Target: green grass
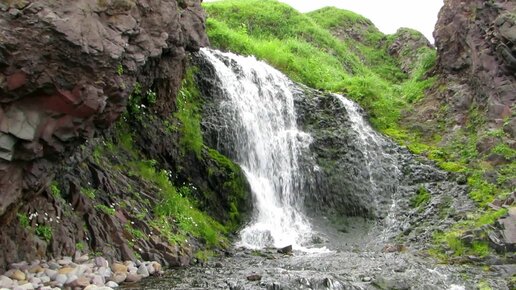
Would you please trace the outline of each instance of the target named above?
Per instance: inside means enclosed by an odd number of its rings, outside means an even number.
[[[56,181],[52,181],[50,185],[50,193],[56,198],[60,198],[62,197],[60,187],[59,189],[59,185]]]
[[[103,204],[98,204],[94,206],[95,208],[96,209],[105,214],[110,216],[114,216],[116,212],[117,211],[113,208],[107,206]]]
[[[52,234],[52,229],[50,226],[46,225],[37,225],[35,229],[35,234],[47,242],[50,242],[52,238],[53,232]]]
[[[204,263],[208,261],[213,257],[215,256],[215,253],[211,250],[200,250],[202,251],[197,251],[195,254],[195,258],[199,261]]]
[[[21,227],[26,229],[30,227],[30,221],[27,215],[28,214],[17,213],[17,218],[18,216],[19,223]]]
[[[81,188],[81,194],[82,194],[90,199],[95,199],[96,195],[96,190],[92,188]]]
[[[138,239],[146,239],[146,235],[140,230],[135,228],[129,223],[125,225],[124,228],[133,238]]]
[[[421,207],[421,206],[426,204],[430,201],[431,197],[430,193],[425,187],[421,186],[417,191],[416,194],[410,201],[412,207],[417,208]]]
[[[181,244],[185,243],[190,235],[199,238],[209,246],[221,246],[226,245],[227,239],[223,236],[226,232],[225,228],[210,217],[196,208],[193,202],[188,199],[184,194],[184,190],[178,190],[171,181],[169,177],[170,173],[165,170],[158,170],[156,160],[149,160],[133,158],[133,161],[126,164],[130,174],[154,185],[159,192],[160,201],[156,205],[154,211],[156,216],[154,220],[151,224],[169,238],[169,241]],[[135,158],[139,155],[134,149],[130,149]]]
[[[434,233],[434,249],[429,252],[442,260],[447,261],[453,257],[470,256],[484,257],[490,254],[492,251],[485,236],[485,234],[479,237],[469,245],[463,242],[461,239],[464,233],[481,228],[484,226],[493,224],[501,217],[507,214],[508,210],[504,208],[496,211],[492,210],[487,210],[481,213],[477,212],[469,215],[467,219],[459,222],[455,224],[445,232]],[[451,257],[443,253],[449,250],[453,251],[452,257]]]
[[[81,251],[83,251],[85,248],[85,244],[83,242],[79,242],[74,246],[76,246],[76,250]]]
[[[182,86],[176,98],[176,105],[177,109],[175,116],[181,123],[180,129],[181,137],[180,142],[182,153],[192,152],[199,158],[201,157],[201,153],[203,142],[200,121],[200,112],[201,108],[200,99],[200,94],[194,79],[195,71],[192,67],[187,72],[183,81]]]
[[[508,146],[507,144],[502,143],[497,145],[492,149],[492,151],[490,152],[497,154],[498,154],[508,159],[512,159],[516,158],[516,150],[513,149]]]
[[[388,38],[380,32],[365,18],[352,12],[331,8],[327,8],[307,14],[301,14],[287,5],[273,0],[260,1],[256,0],[228,0],[203,4],[208,14],[207,29],[212,46],[225,50],[231,50],[242,54],[253,55],[265,61],[285,73],[294,80],[314,88],[345,93],[360,104],[369,112],[373,126],[384,131],[390,128],[398,128],[398,121],[402,111],[408,103],[420,99],[424,92],[434,81],[423,76],[435,61],[435,51],[423,51],[418,66],[418,73],[411,79],[400,70],[395,59],[387,53]],[[332,35],[331,30],[350,24],[355,27],[364,40],[360,42],[353,39],[342,40]]]

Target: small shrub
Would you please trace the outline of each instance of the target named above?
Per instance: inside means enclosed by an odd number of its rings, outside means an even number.
[[[35,229],[35,234],[47,242],[51,242],[50,241],[52,238],[52,229],[50,226],[46,225],[37,225]]]
[[[50,185],[50,191],[53,197],[54,196],[56,198],[61,198],[61,189],[60,191],[59,185],[56,181],[52,181]]]
[[[424,205],[430,201],[431,197],[430,193],[425,187],[421,186],[417,191],[415,196],[411,198],[410,202],[412,207],[418,208]]]
[[[467,169],[463,165],[457,162],[439,162],[438,165],[444,170],[450,172],[463,172]]]
[[[30,227],[30,221],[27,215],[27,214],[18,213],[17,215],[19,222],[19,223],[21,227],[26,229]]]
[[[83,242],[79,242],[74,246],[76,246],[76,250],[81,251],[83,251],[85,248],[85,246]]]
[[[140,230],[133,227],[132,225],[128,223],[124,227],[127,232],[134,238],[139,239],[145,239],[146,237],[146,235]]]
[[[85,196],[92,200],[95,199],[96,195],[96,190],[92,188],[81,188],[81,193]]]
[[[116,212],[116,210],[115,209],[102,204],[99,204],[95,205],[95,208],[103,213],[107,215],[114,216]]]

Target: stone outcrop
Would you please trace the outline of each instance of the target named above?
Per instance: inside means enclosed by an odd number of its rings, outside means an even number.
[[[126,103],[135,83],[139,81],[144,88],[154,87],[158,94],[157,109],[163,114],[169,114],[173,109],[173,101],[184,71],[186,51],[194,51],[208,43],[204,30],[204,13],[196,0],[182,1],[169,0],[155,1],[121,0],[89,1],[35,1],[21,0],[0,3],[0,217],[21,198],[35,198],[48,184],[49,178],[56,165],[79,145],[113,123],[125,108]]]
[[[0,3],[0,233],[0,248],[10,250],[0,253],[0,270],[13,262],[71,255],[80,248],[101,253],[112,259],[136,259],[135,250],[141,249],[140,255],[153,257],[167,265],[181,266],[189,263],[195,244],[180,248],[170,244],[147,224],[153,218],[149,215],[158,200],[158,190],[144,180],[139,180],[127,172],[115,170],[111,166],[130,163],[130,156],[121,152],[113,159],[99,153],[103,143],[121,142],[117,131],[109,128],[125,110],[133,89],[137,85],[144,92],[151,89],[157,97],[148,110],[155,116],[152,120],[169,117],[175,109],[175,96],[180,86],[187,63],[187,54],[209,44],[205,32],[205,15],[198,0],[177,1],[173,0],[143,1],[138,0],[68,1],[37,1],[19,0]],[[146,234],[149,238],[133,244],[130,240],[132,235],[126,224],[132,221],[135,229]],[[119,203],[141,205],[138,209],[147,212],[136,220],[135,213],[118,207]],[[144,130],[141,123],[133,121],[130,125]],[[141,195],[151,192],[146,202],[141,202]],[[88,199],[85,189],[92,189]],[[92,141],[93,136],[103,136]],[[165,163],[164,168],[173,169]]]
[[[423,34],[415,30],[407,28],[400,28],[394,35],[394,40],[388,49],[389,54],[395,57],[399,62],[400,67],[402,71],[406,73],[411,77],[414,72],[415,66],[418,62],[418,58],[420,57],[419,50],[422,48],[433,48],[433,47]]]
[[[487,121],[494,125],[500,126],[505,119],[512,118],[512,108],[516,101],[516,73],[516,3],[512,1],[498,0],[487,1],[475,0],[471,1],[453,0],[446,0],[444,6],[440,12],[434,35],[438,52],[437,72],[442,80],[448,84],[448,89],[443,96],[450,105],[450,110],[457,124],[463,125],[467,118],[467,113],[475,103],[486,112]]]

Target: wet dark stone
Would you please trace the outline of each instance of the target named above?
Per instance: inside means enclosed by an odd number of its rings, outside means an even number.
[[[291,245],[281,248],[278,249],[277,252],[283,254],[288,255],[292,254],[293,248],[292,250],[292,245]]]
[[[260,281],[262,278],[263,277],[259,274],[254,273],[254,274],[249,275],[245,278],[249,281]]]

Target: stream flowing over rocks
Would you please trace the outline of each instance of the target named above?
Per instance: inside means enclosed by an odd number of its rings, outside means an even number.
[[[475,289],[480,279],[486,279],[498,289],[510,289],[504,280],[515,270],[509,266],[490,276],[475,267],[440,265],[421,250],[428,249],[434,231],[443,229],[464,218],[465,212],[473,207],[467,196],[462,177],[439,170],[428,160],[415,156],[372,129],[365,119],[360,107],[343,96],[314,90],[292,82],[270,66],[253,58],[203,48],[195,60],[201,69],[198,81],[203,95],[212,101],[205,106],[203,114],[204,134],[210,145],[237,161],[244,170],[253,190],[255,206],[252,218],[240,232],[235,247],[223,255],[191,268],[168,271],[163,277],[146,280],[141,284],[127,286],[123,289],[415,289]],[[424,189],[431,197],[426,204],[416,207],[409,201]]]

